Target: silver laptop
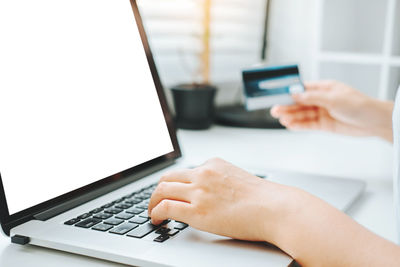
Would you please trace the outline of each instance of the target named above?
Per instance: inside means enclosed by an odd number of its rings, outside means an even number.
[[[127,0],[71,0],[64,2],[49,0],[0,1],[0,59],[0,173],[0,220],[3,232],[10,237],[11,242],[22,245],[36,245],[136,266],[288,266],[293,261],[290,257],[275,247],[264,243],[243,242],[195,230],[183,222],[168,220],[160,226],[151,225],[146,211],[149,199],[161,174],[167,169],[179,167],[180,150],[172,120],[143,27],[136,2]],[[277,182],[301,187],[317,195],[344,211],[363,191],[364,183],[357,181],[271,171],[264,178]]]

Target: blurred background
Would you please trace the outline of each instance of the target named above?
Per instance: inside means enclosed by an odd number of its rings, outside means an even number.
[[[224,105],[241,102],[242,95],[241,70],[262,62],[270,64],[281,64],[292,63],[299,64],[303,80],[334,79],[343,81],[372,96],[384,99],[393,99],[400,80],[400,0],[229,0],[211,0],[210,25],[210,82],[218,87],[217,105]],[[199,56],[203,48],[201,38],[204,22],[204,0],[138,0],[139,4],[159,72],[165,88],[184,83],[199,82]]]

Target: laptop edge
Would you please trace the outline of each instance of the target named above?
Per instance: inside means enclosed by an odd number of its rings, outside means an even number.
[[[161,81],[156,68],[155,63],[143,25],[136,1],[137,0],[130,0],[132,8],[141,39],[146,55],[149,66],[154,82],[173,146],[174,150],[167,154],[126,170],[104,178],[93,183],[62,195],[39,204],[21,211],[10,216],[0,171],[0,221],[3,233],[9,236],[11,229],[28,221],[33,219],[42,220],[46,220],[50,218],[114,190],[115,190],[155,172],[174,164],[177,159],[181,157],[181,153],[176,134],[176,130],[173,119],[169,110]]]

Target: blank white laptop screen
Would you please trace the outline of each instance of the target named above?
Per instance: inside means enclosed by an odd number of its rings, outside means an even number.
[[[0,0],[0,169],[10,214],[17,212],[165,154],[174,151],[142,44],[129,0],[71,0],[65,1],[43,0]]]

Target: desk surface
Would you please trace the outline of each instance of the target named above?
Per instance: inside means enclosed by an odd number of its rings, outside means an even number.
[[[311,173],[325,174],[366,180],[368,184],[366,193],[362,197],[351,209],[348,213],[361,224],[378,234],[390,240],[395,240],[395,229],[392,202],[392,148],[390,144],[374,138],[353,138],[321,133],[311,133],[307,132],[295,133],[282,130],[267,130],[241,129],[222,127],[215,127],[206,131],[179,131],[178,136],[184,156],[182,161],[189,165],[201,163],[211,157],[218,156],[246,169],[253,171],[262,171],[266,169],[278,169]],[[112,263],[85,257],[32,246],[19,246],[10,243],[8,238],[0,235],[0,266],[22,266],[29,262],[29,266],[94,266],[121,266]]]

